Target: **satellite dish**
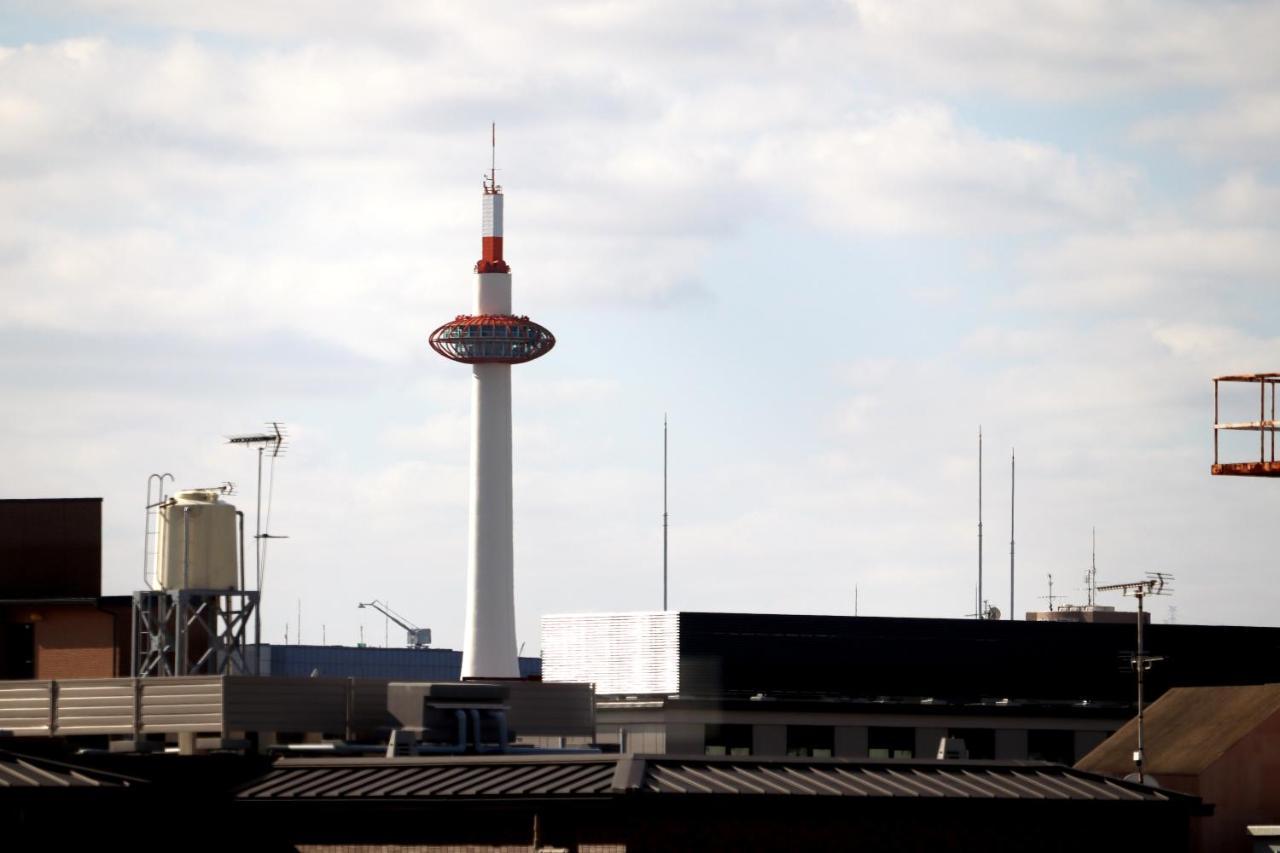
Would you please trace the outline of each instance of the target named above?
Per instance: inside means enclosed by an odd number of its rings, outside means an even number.
[[[999,608],[991,604],[988,608],[985,618],[989,620],[999,620],[1002,614]]]
[[[1151,787],[1162,787],[1156,778],[1151,773],[1144,773],[1140,780],[1138,772],[1127,774],[1122,781],[1140,784]]]

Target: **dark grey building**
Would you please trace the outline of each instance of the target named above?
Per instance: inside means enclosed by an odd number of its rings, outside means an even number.
[[[943,737],[960,739],[969,758],[1007,760],[1038,759],[1074,764],[1134,714],[1134,682],[1129,660],[1136,644],[1135,625],[681,612],[552,615],[542,619],[543,680],[593,683],[597,693],[597,740],[625,752],[872,758],[934,757]],[[1153,699],[1172,686],[1264,683],[1280,679],[1280,629],[1224,626],[1154,625],[1147,630],[1146,652],[1166,657],[1147,677],[1147,696]]]

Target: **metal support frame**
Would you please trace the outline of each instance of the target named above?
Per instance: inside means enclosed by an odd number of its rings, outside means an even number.
[[[135,592],[133,598],[133,643],[132,676],[137,677],[233,674],[258,674],[259,661],[256,653],[251,657],[247,652],[249,625],[258,608],[259,596],[258,591],[198,589],[146,590]],[[259,645],[255,630],[255,649]]]
[[[1280,388],[1280,373],[1261,373],[1248,375],[1221,376],[1214,378],[1214,457],[1211,473],[1217,475],[1280,477],[1280,464],[1276,452],[1276,434],[1280,429],[1280,422],[1277,418],[1277,393]],[[1259,390],[1259,405],[1257,421],[1222,421],[1220,383],[1257,383]],[[1259,436],[1259,455],[1257,461],[1222,462],[1219,455],[1219,436],[1223,430],[1257,432]]]

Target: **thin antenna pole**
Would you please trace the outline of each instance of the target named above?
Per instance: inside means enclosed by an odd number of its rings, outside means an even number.
[[[1011,514],[1010,563],[1010,607],[1009,620],[1014,619],[1015,543],[1014,533],[1015,513],[1016,459],[1015,452],[1011,448],[1011,502],[1010,506]]]
[[[982,429],[980,424],[978,434],[978,568],[977,605],[975,612],[977,619],[985,618],[982,605],[983,599],[983,490],[982,463],[983,454],[982,441]]]
[[[668,610],[668,529],[669,525],[668,504],[668,425],[666,412],[664,413],[663,436],[663,600],[663,611]]]
[[[262,543],[261,532],[262,474],[263,446],[259,445],[258,450],[257,481],[256,497],[257,505],[255,516],[255,567],[256,579],[255,588],[259,595],[258,605],[254,608],[255,630],[255,642],[260,644],[261,628],[261,600],[262,578],[261,551]],[[286,646],[287,644],[287,628],[286,630]]]
[[[1144,784],[1144,773],[1143,766],[1145,757],[1144,746],[1144,672],[1146,665],[1144,654],[1143,640],[1144,602],[1145,595],[1140,590],[1136,596],[1138,603],[1137,646],[1137,688],[1138,722],[1136,763],[1139,784]]]
[[[1088,604],[1091,609],[1095,607],[1096,601],[1096,589],[1097,585],[1096,570],[1096,526],[1092,530],[1091,564],[1088,588]]]
[[[491,183],[496,185],[496,121],[491,124],[491,171],[490,175]]]

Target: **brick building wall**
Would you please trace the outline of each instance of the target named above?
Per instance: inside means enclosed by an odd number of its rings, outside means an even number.
[[[118,671],[118,658],[115,634],[118,620],[91,605],[77,606],[64,605],[37,609],[36,613],[40,618],[35,623],[36,679],[94,678],[111,677],[124,674]]]

